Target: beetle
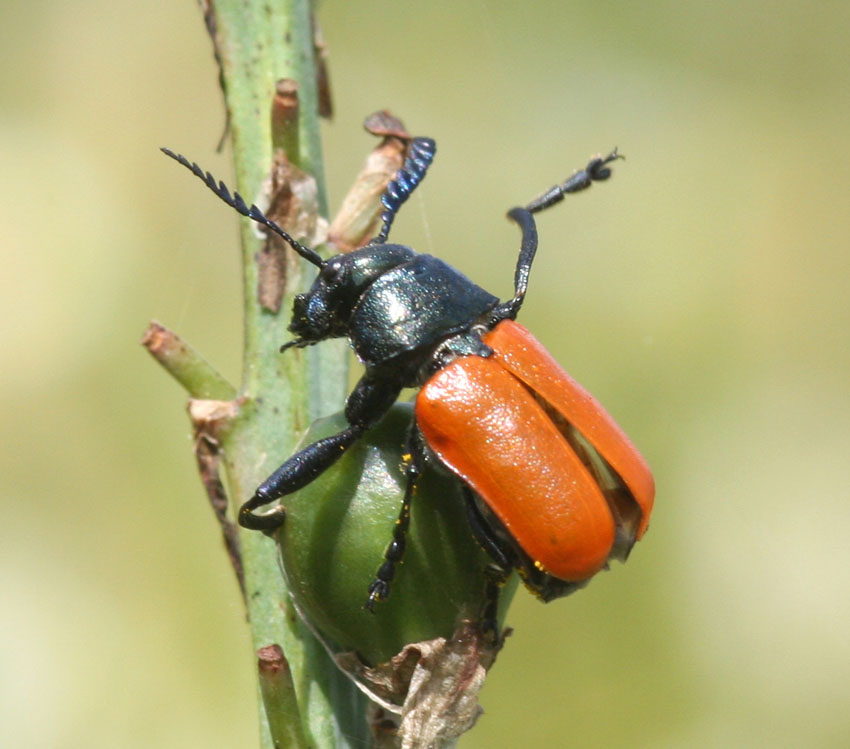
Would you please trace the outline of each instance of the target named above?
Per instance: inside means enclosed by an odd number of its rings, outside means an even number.
[[[531,333],[515,321],[523,303],[538,242],[534,215],[612,175],[611,163],[622,157],[617,151],[591,159],[585,167],[526,205],[511,209],[507,215],[522,231],[514,278],[514,296],[503,302],[440,259],[387,241],[396,213],[424,177],[437,149],[431,138],[413,138],[403,166],[384,191],[380,233],[362,248],[325,259],[303,244],[200,167],[168,149],[161,149],[195,174],[224,202],[283,238],[295,252],[319,269],[310,291],[296,295],[289,330],[296,336],[280,349],[309,346],[331,338],[346,337],[366,370],[345,403],[346,428],[301,449],[264,481],[237,513],[241,526],[271,533],[285,522],[286,509],[280,504],[262,514],[256,510],[304,487],[332,465],[388,411],[404,388],[419,388],[404,451],[405,487],[398,518],[383,560],[368,588],[367,609],[388,596],[396,565],[402,560],[416,482],[427,462],[454,474],[462,486],[471,532],[494,561],[493,599],[510,571],[516,568],[528,588],[545,602],[579,589],[612,558],[623,559],[646,530],[654,499],[653,477],[644,459],[603,407],[563,370]]]

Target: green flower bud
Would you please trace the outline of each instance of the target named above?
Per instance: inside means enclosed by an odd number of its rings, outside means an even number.
[[[464,498],[457,479],[427,467],[417,484],[411,507],[411,519],[403,561],[397,565],[388,600],[376,602],[374,614],[364,608],[369,586],[382,562],[400,509],[406,481],[401,467],[406,431],[413,417],[411,404],[396,404],[377,426],[370,430],[334,465],[301,490],[285,498],[286,519],[277,536],[284,571],[293,600],[312,625],[337,652],[355,651],[368,666],[384,663],[410,643],[451,636],[462,621],[479,621],[486,607],[487,566],[492,562],[474,539],[468,525]],[[303,439],[306,444],[338,432],[348,424],[341,413],[314,422]],[[517,586],[513,575],[500,596],[500,620]]]

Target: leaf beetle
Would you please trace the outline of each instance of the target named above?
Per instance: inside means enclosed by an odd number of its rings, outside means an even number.
[[[606,156],[593,158],[583,169],[523,207],[512,208],[506,215],[521,228],[521,243],[515,271],[513,298],[502,301],[438,258],[387,241],[396,213],[425,175],[437,149],[432,138],[411,140],[406,161],[383,194],[382,226],[377,236],[362,248],[325,259],[303,244],[196,164],[167,149],[161,150],[188,168],[228,205],[282,237],[294,251],[319,269],[310,291],[296,296],[289,330],[296,336],[280,349],[308,346],[334,337],[346,337],[366,370],[345,403],[346,428],[301,449],[272,474],[241,507],[237,518],[243,527],[271,532],[283,525],[286,511],[281,504],[262,514],[255,511],[307,485],[328,468],[390,409],[403,388],[419,388],[403,456],[407,484],[385,557],[368,589],[367,609],[388,596],[396,565],[402,560],[413,494],[424,465],[433,461],[461,482],[471,532],[493,560],[496,578],[492,598],[498,597],[498,583],[516,568],[528,588],[545,602],[579,589],[612,558],[623,559],[646,530],[654,499],[654,481],[645,460],[602,406],[559,366],[543,346],[515,320],[523,302],[537,245],[535,214],[611,175],[610,163],[621,157],[616,149]]]

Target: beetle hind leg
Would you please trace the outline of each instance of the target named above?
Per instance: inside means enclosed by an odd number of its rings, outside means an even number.
[[[480,511],[475,494],[465,485],[463,491],[466,504],[468,522],[474,538],[494,562],[485,569],[485,600],[479,623],[482,633],[499,643],[501,637],[498,624],[498,610],[501,591],[515,565],[513,553],[500,541]]]
[[[483,636],[489,640],[495,645],[499,646],[504,638],[499,625],[498,617],[500,600],[502,589],[508,579],[508,573],[495,565],[490,565],[485,571],[486,582],[485,587],[485,598],[480,619],[478,625]]]
[[[480,510],[476,501],[476,497],[470,488],[464,485],[463,492],[466,504],[468,522],[473,535],[477,542],[491,558],[497,567],[505,572],[506,578],[507,572],[515,566],[511,552],[494,534]]]

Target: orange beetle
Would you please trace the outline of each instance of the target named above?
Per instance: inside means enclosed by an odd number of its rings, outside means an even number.
[[[458,358],[434,374],[420,390],[415,405],[416,423],[431,451],[470,489],[471,508],[480,516],[472,524],[478,538],[505,568],[516,567],[529,588],[546,601],[576,590],[613,558],[625,559],[636,540],[646,531],[654,497],[654,482],[647,463],[613,419],[587,391],[567,374],[528,330],[512,320],[504,320],[481,338],[494,351],[491,357],[470,356]]]
[[[319,269],[309,292],[295,296],[290,330],[297,336],[281,349],[306,347],[334,337],[346,336],[366,370],[345,404],[346,428],[304,447],[280,466],[241,507],[237,518],[243,527],[271,532],[284,525],[286,510],[282,504],[260,514],[257,510],[310,484],[381,420],[404,388],[421,386],[406,452],[406,488],[391,541],[369,589],[368,608],[388,596],[396,564],[403,558],[414,486],[429,459],[435,458],[462,481],[471,528],[504,576],[517,567],[529,588],[546,601],[573,591],[603,567],[611,557],[624,559],[634,543],[645,532],[654,497],[653,479],[642,457],[603,408],[565,373],[529,332],[514,321],[524,301],[538,239],[533,215],[611,175],[610,164],[622,157],[616,151],[591,159],[583,169],[523,207],[515,207],[507,214],[523,231],[514,277],[514,296],[503,302],[439,259],[387,241],[396,213],[424,177],[437,149],[431,138],[413,138],[404,165],[383,193],[382,229],[366,246],[326,259],[300,242],[197,165],[165,148],[166,153],[189,169],[230,206],[283,238],[296,253]],[[492,615],[499,586],[491,586]]]

